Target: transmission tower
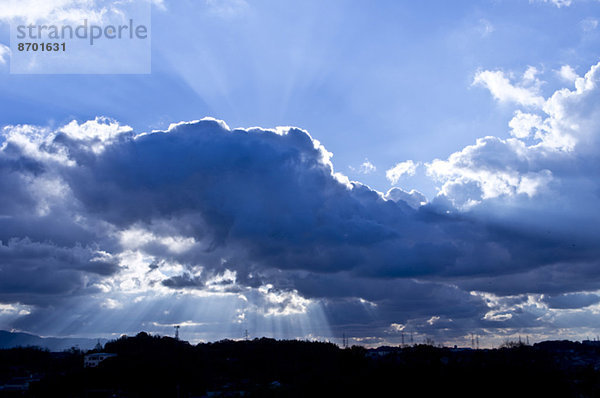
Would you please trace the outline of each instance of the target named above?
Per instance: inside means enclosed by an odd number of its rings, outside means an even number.
[[[178,340],[179,340],[179,333],[180,325],[176,325],[174,326],[175,332],[175,339]]]

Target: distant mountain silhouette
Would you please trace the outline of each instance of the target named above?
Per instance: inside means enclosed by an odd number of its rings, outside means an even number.
[[[16,332],[12,332],[0,330],[0,349],[20,347],[35,346],[47,349],[51,351],[63,351],[71,348],[76,347],[82,350],[89,350],[94,348],[98,342],[98,339],[80,338],[59,338],[53,337],[45,338],[26,333]],[[101,344],[107,343],[107,339],[100,339]]]

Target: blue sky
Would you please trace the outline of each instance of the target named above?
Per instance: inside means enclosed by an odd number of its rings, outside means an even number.
[[[19,281],[0,286],[0,326],[46,334],[116,334],[147,329],[167,333],[171,325],[188,322],[181,334],[195,340],[242,336],[239,328],[282,337],[338,338],[343,329],[358,343],[374,344],[397,341],[402,330],[448,342],[468,342],[471,331],[487,336],[488,345],[517,334],[577,338],[596,333],[599,291],[596,281],[598,222],[598,121],[595,65],[600,61],[599,1],[333,1],[163,0],[152,5],[152,73],[148,75],[10,75],[10,53],[0,51],[0,109],[6,189],[23,201],[0,200],[6,265],[22,250],[57,259],[67,256],[105,266],[90,272],[77,268],[71,285],[62,289],[24,282],[28,277],[7,265],[4,272]],[[8,0],[0,14],[0,43],[9,46],[9,22],[26,12]],[[60,0],[56,9],[85,11],[80,1]],[[141,139],[126,138],[154,130],[169,131],[173,140],[151,135]],[[31,177],[11,162],[47,170]],[[226,139],[229,129],[260,127]],[[226,126],[212,120],[169,126],[206,117],[225,121]],[[95,307],[107,322],[88,319]],[[116,326],[121,318],[134,319],[124,330]],[[178,194],[179,201],[161,196],[164,189]],[[149,265],[163,276],[143,277]],[[52,309],[42,304],[43,293],[52,296]],[[38,218],[25,217],[29,201]],[[309,133],[294,129],[268,130],[291,125]],[[130,207],[131,200],[140,205],[141,213]],[[187,162],[183,156],[206,159]],[[49,228],[50,218],[61,228]]]

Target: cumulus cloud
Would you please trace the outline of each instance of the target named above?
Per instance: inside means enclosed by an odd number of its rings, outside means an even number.
[[[428,174],[444,182],[440,193],[452,199],[455,206],[463,208],[478,204],[485,199],[522,194],[532,197],[552,179],[552,173],[548,168],[533,167],[528,156],[528,149],[524,143],[515,139],[503,140],[492,136],[478,139],[476,144],[466,147],[460,152],[454,153],[446,160],[435,160],[427,165]],[[522,135],[522,130],[517,131]]]
[[[509,122],[509,126],[511,129],[511,135],[517,138],[521,139],[530,137],[533,133],[542,129],[542,118],[538,115],[534,114],[524,113],[520,110],[516,110],[514,118]]]
[[[389,200],[398,201],[403,201],[411,207],[415,209],[426,204],[428,199],[420,192],[416,190],[406,191],[398,187],[394,187],[387,192],[385,197]]]
[[[403,162],[398,163],[392,168],[386,171],[386,177],[390,182],[392,184],[396,184],[402,177],[407,176],[411,176],[415,174],[418,166],[418,164],[411,160],[408,160]]]
[[[470,248],[456,246],[456,238],[427,219],[437,216],[418,213],[413,207],[421,208],[425,199],[415,191],[401,195],[395,190],[385,197],[360,183],[351,183],[334,172],[330,153],[306,132],[295,128],[233,130],[214,119],[172,125],[168,130],[139,135],[111,120],[102,118],[82,123],[73,122],[54,130],[30,126],[7,126],[3,131],[0,161],[2,180],[0,238],[4,242],[3,295],[0,300],[8,304],[29,304],[42,308],[42,301],[58,306],[70,297],[85,296],[87,302],[99,311],[120,311],[135,306],[121,304],[125,297],[140,297],[141,302],[161,300],[172,292],[185,292],[186,297],[229,295],[246,317],[295,317],[313,312],[317,302],[336,328],[335,308],[355,308],[347,316],[366,317],[364,327],[383,327],[400,314],[394,304],[385,304],[389,298],[370,291],[375,280],[389,280],[387,290],[393,289],[395,278],[432,275],[460,261],[472,262]],[[333,290],[329,278],[342,273],[352,294],[344,293],[343,284]],[[33,325],[46,315],[35,308],[19,325]],[[433,317],[433,303],[424,316]],[[61,275],[60,281],[49,277],[53,272]],[[426,290],[439,285],[416,285]],[[376,308],[381,319],[371,319]]]
[[[513,102],[522,105],[540,108],[543,104],[545,99],[539,93],[539,82],[536,77],[537,71],[534,67],[529,67],[524,73],[520,82],[516,84],[512,83],[508,76],[502,71],[491,71],[487,70],[478,72],[474,78],[473,85],[479,85],[487,88],[497,101],[506,102]]]
[[[564,79],[564,80],[569,82],[574,83],[579,77],[573,68],[569,65],[563,65],[559,71],[559,76]]]
[[[508,100],[527,109],[517,109],[509,123],[511,137],[505,138],[489,136],[478,139],[474,145],[470,145],[442,160],[437,159],[426,164],[427,174],[441,183],[439,193],[428,206],[476,219],[485,218],[499,234],[496,243],[506,240],[503,229],[521,225],[519,235],[525,239],[535,237],[537,243],[554,241],[555,248],[559,246],[572,254],[581,253],[580,239],[585,241],[599,233],[596,223],[598,218],[592,204],[596,199],[600,188],[592,172],[598,165],[600,126],[598,82],[599,65],[595,65],[583,76],[578,76],[570,66],[563,67],[559,74],[573,85],[575,89],[563,88],[544,98],[537,94],[536,88],[543,84],[537,77],[537,71],[530,68],[523,76],[517,88],[532,87],[534,89],[514,90],[515,86],[500,72],[481,72],[476,79],[477,84],[485,85],[498,100]],[[489,292],[479,296],[487,300],[490,309],[482,320],[511,331],[517,325],[542,328],[565,323],[570,309],[597,305],[596,295],[580,291],[594,290],[597,273],[593,270],[598,262],[592,258],[548,263],[544,266],[510,271],[504,266],[504,271],[496,275],[453,279],[458,287],[473,292]],[[494,251],[499,258],[510,254],[502,251],[507,247],[502,243],[498,246],[488,244],[486,250],[489,255]],[[502,297],[519,297],[519,304],[511,303]],[[500,78],[501,84],[490,83],[492,78]],[[402,199],[407,193],[401,190],[396,193]],[[578,237],[569,245],[567,236]],[[578,227],[568,228],[570,222],[576,223]],[[581,279],[576,273],[587,276]]]
[[[598,64],[584,76],[575,78],[573,89],[560,89],[534,108],[517,109],[509,125],[509,138],[486,136],[446,158],[425,164],[428,174],[440,182],[440,193],[429,202],[419,191],[393,188],[384,194],[336,173],[327,148],[305,131],[294,127],[231,129],[224,122],[212,119],[172,124],[167,130],[141,134],[108,118],[69,123],[55,129],[25,125],[3,127],[0,142],[0,304],[6,309],[0,319],[9,326],[37,330],[58,312],[72,320],[60,331],[79,332],[93,326],[112,333],[126,314],[139,313],[131,328],[188,322],[190,326],[202,324],[207,332],[198,338],[216,338],[225,324],[230,334],[246,322],[268,325],[284,321],[307,326],[302,335],[332,336],[343,330],[356,337],[367,336],[374,342],[398,338],[401,331],[456,340],[474,330],[510,333],[520,327],[542,328],[565,323],[571,308],[596,308],[595,286],[600,283],[598,242],[600,219],[597,211],[599,151]],[[418,164],[406,160],[387,172],[393,183],[414,172]],[[536,71],[530,70],[522,79],[539,85]],[[218,313],[190,312],[189,308],[218,308]],[[27,308],[22,315],[12,308]]]
[[[578,77],[570,67],[563,67],[560,72],[574,81],[575,89],[560,89],[547,98],[537,97],[535,103],[539,111],[535,113],[517,110],[509,123],[512,138],[486,137],[478,139],[476,143],[453,154],[446,160],[437,159],[427,164],[427,173],[442,183],[441,194],[450,199],[454,205],[463,209],[480,203],[484,200],[500,197],[514,197],[523,194],[530,198],[542,193],[556,195],[563,177],[568,182],[575,168],[587,168],[596,163],[595,151],[598,147],[598,113],[591,104],[597,101],[598,65],[594,65],[584,77]],[[502,97],[494,85],[486,86],[495,97]],[[521,99],[530,97],[525,96],[514,101],[521,105],[531,105],[532,101]],[[483,77],[488,72],[481,72],[475,81],[484,81]],[[527,79],[537,79],[533,73]]]

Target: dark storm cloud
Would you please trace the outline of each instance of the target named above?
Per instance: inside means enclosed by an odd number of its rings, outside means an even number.
[[[162,281],[162,284],[167,287],[176,288],[185,288],[192,287],[201,288],[205,286],[204,281],[200,278],[192,276],[188,273],[184,273],[184,274],[171,277]]]
[[[456,337],[474,328],[539,326],[538,315],[513,303],[496,312],[494,320],[484,320],[492,305],[471,290],[507,295],[530,293],[559,294],[591,289],[598,279],[593,265],[600,253],[588,228],[579,234],[559,234],[562,225],[568,225],[569,216],[546,219],[535,198],[525,198],[499,216],[500,200],[491,200],[470,211],[459,211],[444,194],[424,206],[425,199],[420,193],[391,190],[386,197],[364,185],[335,174],[329,158],[330,154],[304,131],[296,128],[231,130],[219,121],[209,120],[175,125],[168,130],[139,135],[105,123],[86,127],[70,125],[60,131],[32,140],[35,151],[7,140],[0,157],[1,186],[7,188],[0,195],[1,274],[0,301],[38,304],[43,301],[98,292],[95,282],[110,278],[129,268],[117,255],[130,249],[120,235],[128,231],[142,231],[131,239],[136,249],[153,258],[143,271],[148,273],[170,267],[172,261],[183,265],[184,271],[150,283],[152,287],[252,294],[252,290],[271,285],[263,294],[279,296],[278,311],[300,307],[292,293],[322,302],[334,332],[345,330],[356,335],[397,335],[401,326],[422,334],[451,329]],[[193,240],[176,248],[167,238]],[[557,299],[550,304],[552,308],[571,308]],[[224,274],[226,270],[235,271],[235,281]],[[590,301],[569,301],[582,306]]]
[[[571,294],[566,294],[551,296],[546,297],[544,301],[552,308],[567,309],[573,309],[587,307],[596,304],[600,302],[600,296],[596,294],[584,293],[569,293]]]
[[[110,146],[98,157],[78,159],[78,168],[66,170],[65,177],[75,196],[91,214],[124,228],[142,223],[149,227],[155,220],[171,219],[183,235],[189,234],[201,240],[208,236],[210,251],[226,247],[232,251],[241,250],[246,258],[259,266],[330,272],[361,267],[363,273],[373,273],[373,263],[382,263],[376,275],[430,273],[440,258],[451,265],[458,254],[435,227],[424,224],[411,207],[382,199],[380,195],[366,187],[356,183],[349,187],[335,179],[322,149],[316,148],[311,138],[301,130],[291,129],[285,134],[256,129],[230,131],[213,121],[204,121],[199,123],[179,125],[167,133],[155,133]],[[414,234],[421,235],[414,243]]]
[[[79,246],[71,247],[58,247],[50,243],[33,242],[26,238],[24,239],[12,239],[0,245],[0,302],[18,302],[26,304],[46,305],[63,298],[70,296],[96,292],[97,290],[86,281],[85,275],[107,276],[117,271],[118,265],[110,259],[97,256],[88,249]]]
[[[24,136],[34,139],[36,151],[28,151],[27,147],[10,135],[4,136],[0,153],[0,302],[30,304],[41,306],[53,305],[58,301],[98,292],[94,283],[105,277],[116,273],[119,269],[118,262],[107,253],[99,252],[99,236],[103,231],[95,222],[77,218],[74,211],[72,198],[64,195],[66,187],[54,169],[55,163],[51,158],[57,147],[36,141],[29,129],[23,128]],[[38,156],[43,153],[51,156]]]
[[[326,154],[304,131],[292,128],[283,133],[259,129],[245,130],[230,130],[217,121],[207,120],[195,123],[181,124],[166,132],[158,132],[116,142],[97,155],[68,148],[78,167],[65,167],[63,176],[76,198],[88,213],[123,229],[138,225],[150,228],[158,221],[168,220],[180,234],[208,242],[204,252],[196,252],[197,257],[187,260],[211,267],[221,266],[208,263],[211,251],[218,251],[219,259],[237,257],[257,268],[272,268],[323,273],[351,270],[358,275],[382,278],[442,276],[453,277],[506,274],[535,268],[563,261],[586,259],[598,255],[598,249],[589,245],[576,250],[560,240],[519,230],[509,225],[488,225],[473,217],[447,215],[433,204],[414,209],[402,201],[385,200],[380,194],[358,183],[346,184],[335,178]]]
[[[387,329],[391,323],[410,325],[411,319],[429,320],[434,315],[454,322],[453,328],[455,333],[460,334],[473,327],[476,319],[483,317],[488,308],[482,299],[456,287],[434,282],[419,282],[408,279],[384,279],[358,278],[347,274],[331,275],[321,275],[313,274],[303,277],[297,277],[295,284],[299,291],[307,297],[328,297],[326,311],[332,323],[334,330],[343,330],[356,336],[373,334],[377,330]],[[423,320],[423,324],[413,324],[406,330],[419,331],[434,329]]]
[[[42,166],[36,162],[26,158],[19,157],[13,159],[3,151],[3,155],[0,159],[0,192],[4,193],[0,197],[0,207],[5,217],[17,213],[30,210],[35,204],[34,199],[26,189],[28,177],[35,177],[35,175],[43,170]]]
[[[515,295],[527,292],[541,294],[545,293],[552,295],[571,292],[596,290],[600,284],[600,270],[598,261],[592,261],[585,263],[559,263],[525,271],[503,274],[494,276],[476,277],[456,281],[457,285],[466,290],[474,290],[490,292],[499,295]]]

